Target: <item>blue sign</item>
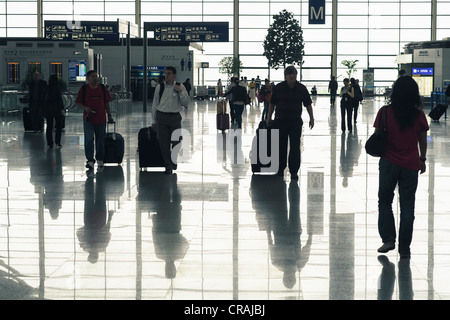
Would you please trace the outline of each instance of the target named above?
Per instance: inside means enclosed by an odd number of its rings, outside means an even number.
[[[165,67],[163,66],[147,66],[147,74],[151,77],[159,77],[159,76],[164,74]],[[139,66],[131,66],[131,73],[136,77],[142,78],[144,74],[143,69],[144,71],[144,69],[142,65],[137,65]]]
[[[433,74],[433,68],[412,68],[412,75],[425,75],[432,76]]]
[[[325,24],[325,0],[309,0],[309,10],[308,14],[309,20],[309,24]]]
[[[229,27],[228,22],[209,22],[205,23],[185,22],[168,23],[160,22],[145,22],[144,27],[145,31],[153,31],[153,37],[152,39],[158,42],[174,43],[179,42],[229,42]]]
[[[45,27],[44,25],[45,32],[44,37],[49,40],[64,41],[70,41],[74,40],[81,41],[106,41],[119,42],[118,21],[77,21],[63,20],[61,21],[45,21]]]

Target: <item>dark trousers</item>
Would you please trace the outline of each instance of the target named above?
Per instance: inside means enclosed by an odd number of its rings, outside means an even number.
[[[230,118],[232,123],[234,122],[236,118],[235,113],[234,105],[231,101],[229,102],[230,106]]]
[[[354,120],[356,123],[357,119],[359,106],[359,100],[356,104],[356,101],[353,107]]]
[[[351,102],[352,101],[347,101],[341,100],[341,106],[340,104],[341,112],[341,128],[343,132],[346,130],[346,123],[347,121],[347,126],[349,131],[352,131],[352,120],[353,106]]]
[[[379,212],[378,223],[378,227],[379,233],[382,239],[383,243],[396,240],[396,230],[394,216],[392,206],[395,188],[398,185],[400,208],[399,242],[399,253],[406,254],[410,253],[410,245],[412,240],[415,204],[415,195],[418,183],[418,171],[407,169],[381,158],[379,162],[379,176],[378,207]]]
[[[267,119],[267,115],[268,111],[269,101],[268,103],[265,99],[264,102],[264,108],[262,114],[261,120],[264,121]]]
[[[85,154],[87,161],[91,162],[95,162],[95,160],[99,161],[103,161],[104,159],[105,146],[104,142],[106,133],[106,124],[93,124],[86,120],[83,120],[84,128],[84,137],[85,141],[84,144],[85,150]],[[94,160],[94,153],[96,155]]]
[[[334,104],[333,105],[335,104],[336,96],[336,91],[331,91],[330,94],[330,104]]]
[[[47,128],[46,129],[46,135],[47,145],[49,146],[53,146],[53,142],[57,145],[61,144],[62,126],[62,117],[61,112],[55,112],[54,114],[46,115]],[[53,128],[55,128],[56,129],[54,141],[53,140]]]
[[[296,175],[300,167],[300,141],[302,130],[302,125],[303,123],[301,119],[290,119],[288,120],[276,118],[272,127],[279,130],[279,166],[278,173],[282,173],[287,165],[291,174]],[[289,157],[288,154],[288,142],[289,144]]]
[[[31,106],[31,110],[32,124],[33,130],[38,131],[43,131],[44,125],[43,107],[40,105],[36,104],[32,104]]]
[[[235,120],[237,122],[238,126],[238,128],[241,128],[242,126],[242,116],[244,108],[244,105],[237,104],[233,104],[233,108],[234,112]]]
[[[182,118],[180,113],[166,113],[157,111],[156,115],[157,133],[158,138],[163,159],[165,163],[165,168],[168,170],[176,169],[177,159],[177,154],[174,154],[172,160],[172,148],[180,142],[173,143],[171,140],[172,133],[176,130],[181,128],[181,122]]]

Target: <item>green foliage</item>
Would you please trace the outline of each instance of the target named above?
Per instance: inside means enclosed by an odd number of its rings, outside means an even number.
[[[263,55],[267,58],[269,67],[272,68],[277,69],[281,67],[285,68],[288,65],[303,65],[304,47],[303,36],[303,32],[297,20],[293,18],[293,13],[283,10],[278,14],[273,16],[274,22],[269,28],[263,44],[264,50]]]
[[[227,74],[228,79],[232,76],[239,76],[239,75],[242,71],[242,67],[243,67],[242,63],[239,58],[228,57],[224,57],[219,63],[219,72],[225,74]]]
[[[348,70],[346,72],[349,79],[351,78],[353,73],[357,71],[356,66],[356,64],[360,61],[358,60],[344,60],[340,63],[345,66],[346,66]]]

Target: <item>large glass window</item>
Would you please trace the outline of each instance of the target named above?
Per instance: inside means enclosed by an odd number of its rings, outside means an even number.
[[[450,0],[339,0],[337,4],[337,59],[338,77],[346,73],[341,64],[342,60],[357,59],[357,75],[362,75],[362,70],[375,67],[375,84],[391,82],[391,76],[396,74],[395,56],[403,51],[403,47],[407,42],[431,40],[431,28],[432,2],[437,1],[436,40],[450,37]],[[283,70],[268,70],[263,52],[262,44],[267,33],[267,29],[273,21],[273,15],[285,9],[292,12],[302,27],[305,44],[304,64],[302,68],[302,81],[309,82],[328,81],[331,72],[332,38],[332,0],[326,0],[325,11],[325,25],[308,25],[308,0],[239,0],[239,43],[240,55],[244,68],[243,74],[250,78],[259,75],[263,78],[269,75],[275,82],[283,79]],[[218,63],[224,56],[232,56],[233,48],[233,22],[234,2],[230,0],[140,0],[140,13],[141,29],[144,22],[151,21],[197,21],[230,22],[230,43],[203,43],[205,51],[202,59],[211,64],[205,76],[205,82],[209,85],[214,85],[219,77],[223,79],[227,76],[219,73]],[[119,0],[42,0],[42,20],[62,20],[66,19],[111,21],[118,18],[135,22],[135,1]],[[36,13],[38,1],[0,0],[0,37],[37,36],[38,17]]]

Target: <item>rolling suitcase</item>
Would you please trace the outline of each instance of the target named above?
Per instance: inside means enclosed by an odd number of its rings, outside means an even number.
[[[222,132],[230,128],[230,117],[228,113],[226,113],[227,100],[223,99],[222,99],[218,101],[217,100],[217,105],[216,126],[217,130],[221,130]]]
[[[262,130],[267,130],[267,151],[262,151],[266,157],[271,157],[271,127],[267,127],[266,123],[265,121],[261,121],[256,131],[256,135],[253,139],[250,153],[251,167],[253,174],[263,172],[262,168],[270,168],[272,164],[270,163],[261,163],[261,156],[259,148],[261,139],[260,135]],[[276,173],[278,170],[272,170],[270,171],[264,171],[267,172]]]
[[[165,167],[165,162],[164,162],[157,137],[156,131],[151,128],[153,127],[144,127],[139,130],[138,137],[138,142],[139,164],[140,168],[153,167]]]
[[[31,108],[29,107],[23,107],[23,116],[22,114],[24,129],[26,131],[31,131],[35,130],[33,128],[31,112]]]
[[[124,156],[124,139],[122,135],[116,132],[116,125],[114,121],[114,132],[106,132],[105,139],[105,146],[104,163],[112,163],[121,164]],[[109,123],[106,124],[107,128],[108,128]]]
[[[447,111],[448,106],[443,104],[439,104],[431,110],[429,114],[429,116],[432,120],[437,121],[438,121],[443,114]]]
[[[217,129],[223,131],[224,131],[230,128],[230,121],[229,114],[227,113],[218,113],[217,116]]]

